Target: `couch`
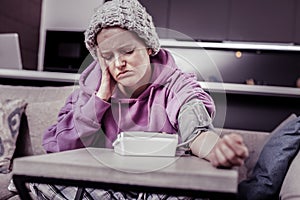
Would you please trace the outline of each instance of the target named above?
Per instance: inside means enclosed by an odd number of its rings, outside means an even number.
[[[33,154],[37,155],[46,153],[41,146],[42,136],[45,129],[55,122],[60,108],[63,106],[66,98],[77,86],[60,86],[56,87],[52,86],[42,87],[18,86],[0,85],[0,100],[2,101],[6,99],[24,99],[27,103],[25,111],[25,115],[27,119],[27,123],[21,123],[19,135],[15,152],[14,157],[23,156]],[[251,174],[253,167],[257,160],[261,150],[262,150],[263,146],[269,137],[271,133],[243,130],[217,129],[223,134],[227,134],[233,132],[241,134],[243,137],[245,142],[249,149],[250,156],[246,161],[244,166],[238,168],[239,172],[239,181],[243,180]],[[19,199],[17,193],[11,192],[7,189],[11,179],[12,173],[2,174],[0,172],[0,199]],[[289,175],[289,173],[295,173],[300,164],[300,156],[298,156],[294,159],[292,167],[288,172],[289,177],[286,178],[283,187],[286,188],[290,188],[289,185],[293,180],[293,174]],[[297,188],[291,191],[287,190],[290,194],[282,194],[288,197],[292,197],[296,195]],[[29,142],[23,138],[30,138]]]
[[[33,154],[37,155],[45,153],[41,145],[42,139],[42,135],[44,131],[49,125],[55,123],[59,109],[63,106],[66,99],[69,94],[73,91],[76,86],[42,87],[18,86],[0,85],[0,101],[3,101],[7,99],[24,99],[27,104],[25,111],[25,115],[27,119],[27,123],[23,123],[21,122],[19,135],[15,152],[14,157],[23,156]],[[10,182],[12,173],[4,174],[0,174],[0,199],[18,199],[18,195],[16,193],[10,192],[7,188]],[[30,137],[30,141],[24,141],[24,138],[28,138],[27,135],[31,136]]]

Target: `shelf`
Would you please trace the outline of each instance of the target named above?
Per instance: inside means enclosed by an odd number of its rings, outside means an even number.
[[[300,88],[283,87],[275,86],[250,85],[243,84],[227,83],[203,82],[199,82],[202,88],[207,91],[213,92],[235,94],[259,95],[264,96],[274,96],[291,97],[295,97],[300,98]],[[70,73],[52,72],[37,71],[23,70],[18,70],[0,69],[0,78],[19,79],[32,80],[51,81],[58,82],[77,83],[81,74]]]
[[[252,95],[271,96],[292,97],[296,97],[300,98],[300,88],[283,87],[277,86],[272,86],[252,85],[241,84],[229,83],[224,83],[204,82],[200,82],[201,87],[205,90],[213,92],[224,93],[224,92],[234,94],[243,94]]]
[[[252,50],[263,50],[284,51],[299,51],[300,53],[300,46],[292,44],[293,43],[266,43],[244,42],[233,42],[229,41],[219,42],[207,42],[185,41],[181,41],[173,39],[161,39],[160,42],[162,47],[183,48],[207,48],[228,49],[233,49],[237,50],[241,49]]]
[[[4,69],[0,69],[0,77],[3,78],[19,79],[32,80],[50,81],[59,82],[68,82],[66,83],[78,82],[80,75],[80,74],[71,73],[53,72],[40,71],[22,70],[16,70]]]

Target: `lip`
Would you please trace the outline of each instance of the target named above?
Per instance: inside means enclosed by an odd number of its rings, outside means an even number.
[[[129,70],[125,70],[117,74],[117,78],[123,77],[127,75],[130,71]]]

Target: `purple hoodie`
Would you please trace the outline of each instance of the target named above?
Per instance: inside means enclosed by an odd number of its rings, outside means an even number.
[[[127,98],[116,88],[109,102],[104,101],[96,96],[95,94],[99,87],[101,80],[101,71],[98,62],[94,61],[82,74],[80,78],[80,88],[72,93],[68,98],[64,107],[60,110],[57,123],[53,125],[45,132],[43,140],[43,146],[47,152],[55,152],[80,148],[92,145],[99,136],[99,130],[102,130],[106,136],[106,147],[112,147],[112,143],[121,131],[146,131],[165,132],[170,134],[174,134],[178,132],[178,124],[177,117],[182,105],[196,98],[201,100],[207,109],[208,113],[213,117],[215,111],[215,107],[212,99],[200,86],[196,79],[195,75],[184,73],[177,67],[171,54],[165,50],[161,50],[158,54],[150,59],[153,67],[152,77],[150,86],[141,93],[138,98]]]

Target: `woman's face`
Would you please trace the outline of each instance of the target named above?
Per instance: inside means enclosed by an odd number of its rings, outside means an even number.
[[[111,27],[100,30],[102,31],[97,35],[97,42],[99,50],[99,58],[105,66],[109,68],[109,71],[116,82],[117,82],[120,89],[124,89],[128,92],[133,92],[140,87],[148,84],[151,78],[152,68],[151,70],[150,60],[149,56],[151,52],[150,49],[147,49],[145,43],[135,34],[131,32],[121,28],[117,27]]]

